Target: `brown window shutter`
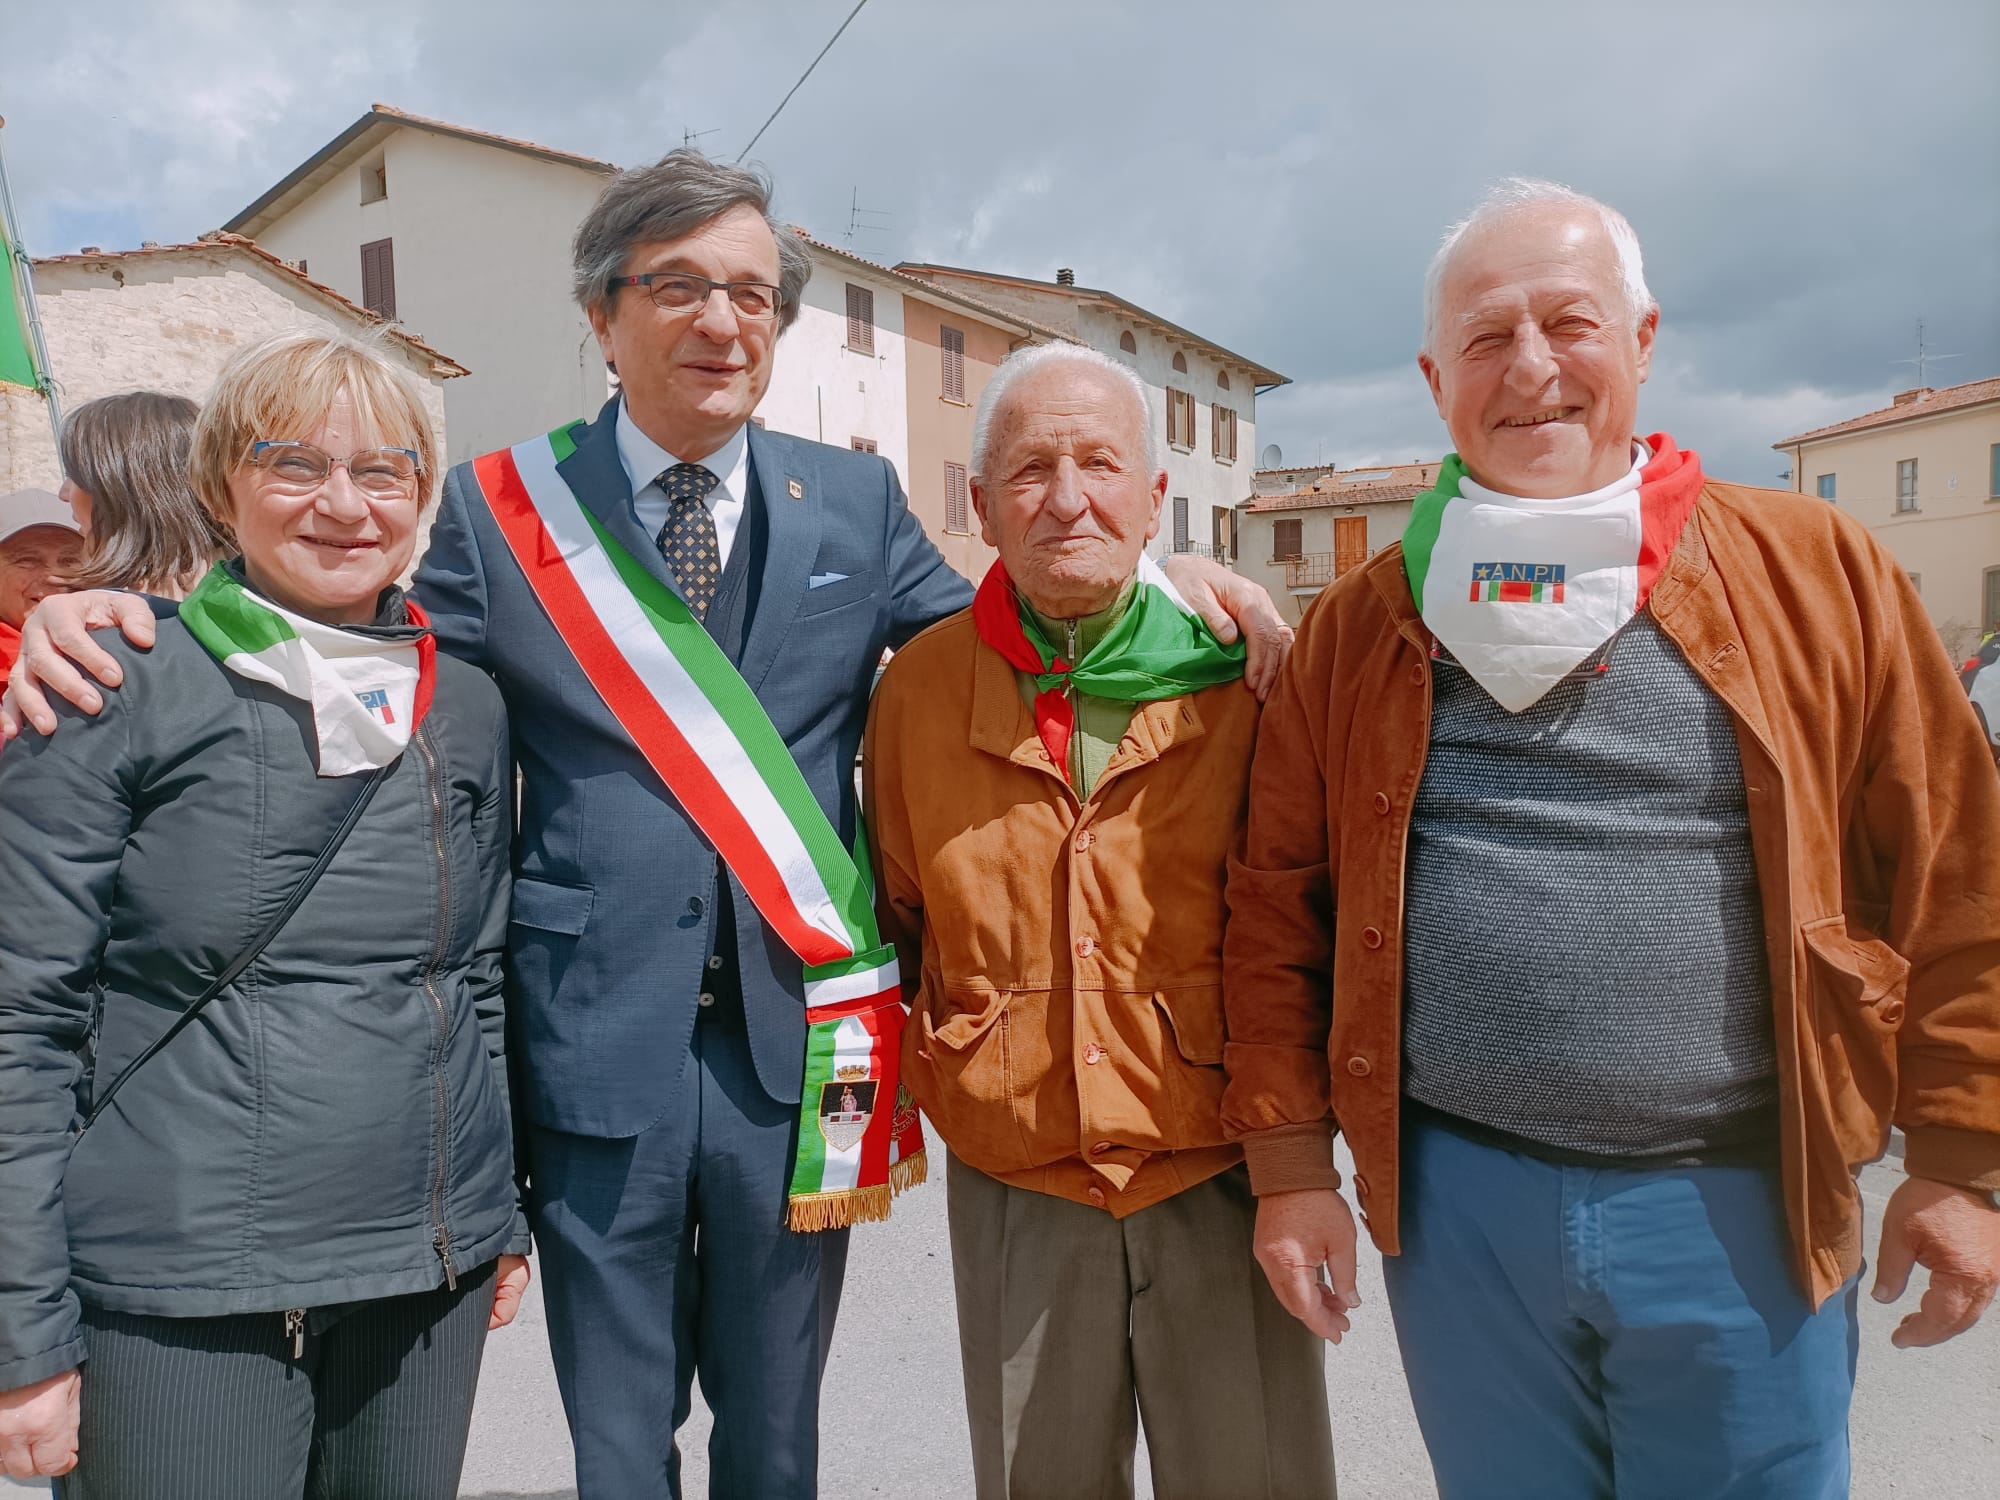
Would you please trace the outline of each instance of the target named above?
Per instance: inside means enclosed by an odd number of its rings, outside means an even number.
[[[394,277],[392,240],[386,238],[361,245],[362,279],[362,303],[370,311],[387,320],[393,321],[397,318]]]
[[[1181,414],[1180,403],[1182,393],[1171,388],[1167,391],[1168,439],[1170,445],[1182,445],[1186,440],[1181,428]]]
[[[946,512],[945,529],[947,533],[964,535],[969,533],[967,474],[966,465],[947,461],[945,465],[946,479]]]
[[[1224,441],[1223,432],[1224,408],[1211,404],[1211,451],[1218,459],[1224,456]]]
[[[945,399],[961,403],[965,402],[964,361],[964,336],[961,330],[943,326],[940,333],[942,393]]]
[[[847,347],[869,355],[874,353],[873,290],[846,283]]]
[[[1279,519],[1274,522],[1274,561],[1296,559],[1301,555],[1302,541],[1302,521],[1298,519]]]

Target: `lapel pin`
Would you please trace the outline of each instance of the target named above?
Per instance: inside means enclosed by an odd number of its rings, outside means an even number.
[[[802,501],[804,497],[804,488],[801,482],[795,478],[787,480],[787,490],[791,499],[795,501]]]

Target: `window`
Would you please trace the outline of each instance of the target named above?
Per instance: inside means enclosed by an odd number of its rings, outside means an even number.
[[[845,285],[847,331],[846,344],[849,349],[868,355],[874,355],[874,299],[872,289],[851,284]]]
[[[1817,493],[1819,498],[1831,502],[1836,500],[1836,476],[1832,474],[1817,475]]]
[[[387,196],[385,161],[379,157],[363,165],[360,170],[360,202],[364,204],[385,200]]]
[[[1989,461],[1989,499],[2000,500],[2000,444],[1995,444],[1990,448]]]
[[[1212,536],[1211,543],[1213,556],[1218,560],[1227,560],[1233,558],[1233,526],[1234,512],[1219,509],[1212,512]]]
[[[1186,374],[1189,368],[1185,355],[1177,351],[1172,358],[1172,368],[1177,373]]]
[[[1119,343],[1120,352],[1137,356],[1137,349],[1136,339],[1128,329],[1127,331],[1121,332]]]
[[[942,395],[945,400],[963,404],[966,400],[964,373],[964,335],[962,331],[951,327],[941,327],[940,334]]]
[[[1173,551],[1178,554],[1188,552],[1190,543],[1189,528],[1189,500],[1185,497],[1174,497],[1172,501]]]
[[[969,535],[967,472],[965,465],[949,461],[945,463],[946,491],[946,510],[945,529],[948,534]]]
[[[1225,370],[1219,370],[1217,376],[1217,383],[1219,388],[1225,390],[1230,390],[1231,386],[1229,378]]]
[[[1273,562],[1299,558],[1302,554],[1302,519],[1276,519],[1273,530]]]
[[[2000,629],[2000,567],[1985,570],[1983,581],[1983,630]]]
[[[1168,440],[1170,445],[1184,449],[1192,449],[1194,445],[1195,403],[1191,393],[1168,388],[1167,392]]]
[[[360,250],[362,277],[362,304],[370,311],[387,320],[396,320],[396,312],[392,241],[386,238],[362,245]]]
[[[851,438],[851,447],[853,451],[872,454],[877,453],[878,449],[876,440],[867,437],[855,436]]]
[[[1212,408],[1212,452],[1217,461],[1233,463],[1237,457],[1236,434],[1236,411],[1215,404]]]
[[[1897,462],[1897,489],[1895,510],[1900,513],[1917,511],[1918,459],[1905,459]]]

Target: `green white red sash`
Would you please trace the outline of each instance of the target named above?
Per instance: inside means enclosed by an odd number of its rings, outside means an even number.
[[[891,1192],[924,1180],[922,1129],[899,1079],[900,1035],[905,1015],[894,949],[880,944],[865,861],[847,851],[752,690],[680,599],[601,527],[556,469],[575,449],[570,428],[474,460],[482,493],[522,573],[591,684],[690,819],[711,842],[770,927],[804,963],[808,1033],[798,1148],[790,1193],[790,1222],[795,1229],[821,1229],[887,1216]]]
[[[192,633],[231,673],[276,687],[310,706],[315,730],[317,774],[323,777],[345,776],[387,765],[401,755],[429,708],[435,685],[435,638],[426,631],[401,640],[361,634],[295,614],[253,592],[219,561],[179,605],[179,617]],[[404,602],[409,624],[424,628],[429,622],[412,599]]]
[[[1055,767],[1067,768],[1076,712],[1068,691],[1126,702],[1154,701],[1179,696],[1243,676],[1247,649],[1242,642],[1222,645],[1152,559],[1141,555],[1132,596],[1123,614],[1095,645],[1074,663],[1062,659],[1020,600],[1002,563],[992,562],[975,595],[973,618],[979,637],[1018,670],[1034,675],[1037,691],[1033,705],[1039,735]]]
[[[1486,489],[1469,478],[1457,454],[1446,455],[1435,488],[1416,498],[1403,542],[1403,561],[1417,608],[1434,636],[1504,709],[1517,713],[1529,708],[1630,621],[1647,600],[1698,501],[1704,482],[1698,457],[1661,432],[1641,444],[1628,475],[1587,495],[1553,500],[1525,499]]]

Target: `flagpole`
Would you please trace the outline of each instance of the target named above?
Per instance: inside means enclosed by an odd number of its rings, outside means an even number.
[[[58,454],[61,446],[62,425],[60,408],[35,294],[31,264],[19,231],[19,222],[12,199],[5,166],[4,148],[0,148],[0,225],[9,237],[10,274],[17,276],[33,354],[39,373],[38,388],[46,403]],[[4,134],[5,118],[0,116],[0,134]]]

